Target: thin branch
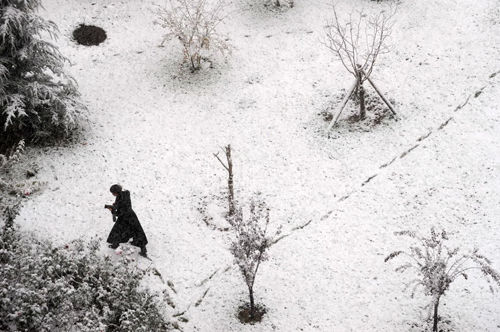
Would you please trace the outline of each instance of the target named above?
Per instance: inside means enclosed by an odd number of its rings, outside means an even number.
[[[218,155],[218,153],[216,154],[217,153],[213,153],[213,154],[225,169],[229,172],[229,170],[228,166],[225,165]]]
[[[457,271],[453,274],[450,277],[451,280],[455,280],[458,276],[464,273],[469,270],[481,270],[481,268],[479,267],[470,267],[468,268],[467,268]]]

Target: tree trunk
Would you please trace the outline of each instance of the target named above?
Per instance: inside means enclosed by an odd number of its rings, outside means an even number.
[[[194,55],[190,57],[191,67],[191,72],[195,72],[197,68],[196,67],[194,60]]]
[[[433,326],[433,332],[438,332],[438,309],[440,297],[437,297],[437,298],[434,303],[434,309]]]
[[[252,319],[253,320],[255,312],[254,300],[253,287],[249,287],[250,306],[250,314],[249,312],[250,319]]]
[[[366,115],[365,104],[365,96],[364,89],[362,85],[360,85],[359,90],[360,108],[360,112],[359,116],[360,120],[361,120],[365,119]]]
[[[229,208],[229,216],[233,216],[235,212],[234,195],[233,173],[233,168],[231,154],[231,147],[229,144],[226,148],[226,155],[228,163],[228,186],[229,194],[228,192]]]
[[[358,77],[358,92],[360,107],[359,120],[363,120],[364,119],[366,115],[365,104],[365,92],[363,86],[363,76],[362,78],[363,73],[360,69],[357,73]]]

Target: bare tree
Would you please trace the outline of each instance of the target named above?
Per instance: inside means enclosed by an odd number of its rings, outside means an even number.
[[[222,149],[226,156],[227,164],[226,164],[219,158],[219,153],[215,153],[214,155],[219,161],[228,173],[228,204],[229,202],[228,216],[233,216],[235,212],[235,203],[234,192],[233,171],[233,167],[231,153],[231,146],[227,145],[224,149]]]
[[[168,0],[167,6],[158,8],[158,19],[156,23],[169,31],[165,36],[162,45],[168,40],[175,39],[180,41],[183,47],[184,61],[189,63],[192,72],[200,69],[202,60],[206,59],[210,56],[212,51],[218,51],[224,55],[229,54],[231,47],[227,41],[227,37],[219,33],[217,30],[218,25],[223,22],[225,16],[224,12],[225,6],[224,0],[215,0],[212,5],[209,5],[207,0]]]
[[[444,244],[448,239],[448,235],[445,230],[437,232],[432,227],[429,237],[423,237],[409,231],[395,232],[396,235],[408,236],[419,244],[410,246],[408,251],[397,251],[393,252],[385,258],[385,262],[400,256],[404,256],[408,258],[407,262],[396,268],[397,272],[413,271],[416,277],[412,277],[411,281],[407,283],[405,289],[412,289],[411,297],[413,298],[416,290],[419,286],[423,287],[426,295],[432,296],[433,321],[433,331],[438,332],[438,310],[440,299],[450,287],[451,283],[461,276],[468,281],[469,275],[469,271],[479,270],[490,285],[490,289],[493,293],[492,283],[500,287],[500,274],[492,268],[490,260],[479,254],[478,248],[464,254],[460,254],[460,247],[451,248]]]
[[[379,55],[383,54],[388,52],[387,40],[391,33],[394,11],[387,12],[382,11],[376,15],[370,16],[359,10],[356,14],[351,13],[347,22],[343,23],[339,18],[335,5],[332,5],[333,11],[333,19],[328,24],[326,28],[326,40],[325,44],[341,62],[348,72],[354,76],[355,80],[353,85],[348,91],[328,128],[329,131],[337,121],[340,114],[351,96],[355,92],[359,99],[360,108],[359,119],[364,119],[366,114],[365,107],[365,92],[363,82],[368,81],[393,113],[395,114],[394,108],[374,84],[370,77]]]
[[[273,241],[267,236],[268,227],[270,219],[268,205],[260,198],[251,200],[249,212],[249,217],[245,218],[241,208],[238,208],[234,216],[230,222],[235,232],[235,237],[231,245],[230,250],[242,274],[248,289],[249,295],[249,320],[253,322],[256,312],[256,308],[254,300],[254,286],[257,273],[259,270],[260,264],[268,258],[267,251]]]

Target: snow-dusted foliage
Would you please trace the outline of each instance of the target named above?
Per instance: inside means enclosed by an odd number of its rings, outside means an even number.
[[[271,238],[267,236],[270,218],[269,209],[263,198],[257,197],[251,200],[249,210],[249,216],[245,217],[241,208],[237,208],[235,214],[229,219],[232,227],[235,233],[235,237],[231,245],[230,250],[243,276],[249,292],[250,308],[250,320],[255,313],[254,292],[254,286],[256,277],[261,263],[268,259],[267,251],[272,243]]]
[[[18,161],[22,154],[23,154],[25,147],[25,142],[24,140],[20,140],[14,150],[10,155],[6,154],[0,154],[0,170],[7,168],[17,161]]]
[[[110,258],[101,256],[98,252],[99,241],[95,240],[88,243],[78,240],[61,247],[55,247],[50,242],[37,239],[33,236],[21,233],[12,227],[5,227],[0,233],[0,331],[8,331],[135,331],[166,331],[169,327],[156,296],[138,287],[144,273],[132,266],[126,257],[117,262],[112,262]]]
[[[0,218],[5,219],[5,225],[9,226],[13,225],[13,221],[18,212],[20,205],[20,195],[17,194],[15,186],[4,175],[7,173],[11,173],[11,170],[15,164],[21,157],[24,151],[25,145],[24,140],[21,140],[17,145],[12,153],[9,155],[0,154]],[[15,192],[15,195],[10,194]]]
[[[192,71],[200,70],[202,60],[208,60],[211,55],[217,51],[226,56],[230,51],[231,47],[227,41],[227,37],[218,32],[218,26],[225,19],[225,4],[224,0],[216,0],[211,3],[206,0],[168,0],[167,6],[158,8],[158,18],[156,23],[169,31],[165,36],[164,41],[175,39],[182,43],[184,57],[184,61],[188,63]]]
[[[9,154],[0,154],[0,220],[5,218],[6,224],[12,224],[14,218],[20,206],[22,199],[30,196],[40,191],[43,187],[44,183],[39,181],[35,176],[38,171],[38,167],[35,162],[27,163],[24,154],[25,144],[23,139],[18,144],[11,149],[13,151]]]
[[[407,251],[397,251],[393,252],[385,258],[385,262],[400,256],[407,258],[407,262],[396,268],[396,271],[402,273],[406,271],[412,274],[411,281],[407,283],[405,289],[411,289],[411,296],[413,297],[418,287],[422,286],[426,295],[432,296],[433,320],[433,331],[437,332],[438,316],[438,310],[440,298],[444,295],[451,285],[457,278],[462,277],[468,280],[469,276],[469,272],[476,270],[480,271],[482,276],[487,280],[490,285],[490,289],[493,293],[492,283],[500,287],[500,274],[493,269],[490,260],[478,253],[478,248],[466,253],[461,253],[459,247],[450,248],[444,243],[449,239],[445,229],[439,232],[432,228],[428,237],[420,236],[413,232],[409,231],[396,232],[395,235],[407,236],[414,240],[417,244],[411,245]]]
[[[40,0],[0,0],[0,151],[7,149],[23,138],[29,141],[39,141],[53,137],[62,137],[68,134],[77,124],[77,119],[82,107],[77,99],[78,94],[74,80],[64,72],[63,66],[66,59],[53,44],[43,39],[46,35],[54,38],[57,31],[56,25],[52,22],[46,20],[36,14],[36,10],[40,7]]]

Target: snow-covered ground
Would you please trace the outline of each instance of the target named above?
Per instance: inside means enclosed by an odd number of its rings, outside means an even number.
[[[219,59],[213,68],[193,74],[179,68],[182,57],[179,45],[170,42],[160,47],[164,31],[154,23],[154,7],[162,1],[45,0],[42,14],[56,23],[62,32],[57,44],[72,63],[67,67],[77,80],[90,117],[84,140],[75,146],[32,151],[42,169],[37,177],[48,184],[43,193],[26,202],[16,222],[58,242],[98,235],[105,238],[112,225],[104,204],[113,202],[108,187],[117,181],[132,192],[133,205],[150,240],[148,250],[162,276],[175,284],[177,292],[174,298],[179,312],[187,308],[184,331],[417,331],[411,325],[422,321],[429,298],[402,293],[404,281],[383,258],[392,251],[408,245],[392,232],[404,229],[427,231],[433,224],[457,232],[453,239],[465,247],[477,246],[500,269],[500,117],[500,12],[498,0],[401,0],[392,37],[393,52],[381,57],[372,77],[395,102],[401,121],[387,120],[369,130],[349,130],[351,125],[343,120],[328,139],[324,133],[327,124],[319,116],[351,82],[351,77],[321,43],[327,18],[331,16],[328,2],[296,0],[295,7],[284,11],[269,11],[257,1],[239,0],[228,6],[230,13],[223,27],[235,48],[227,63]],[[274,245],[256,280],[257,300],[269,309],[261,324],[241,325],[236,316],[237,306],[248,298],[243,282],[227,248],[230,234],[206,227],[198,208],[204,199],[213,211],[225,189],[225,171],[212,154],[228,143],[232,145],[237,194],[240,199],[261,191],[271,208],[273,228],[283,224],[283,232],[290,235]],[[500,296],[491,294],[482,279],[454,283],[440,310],[458,331],[495,331],[500,329]],[[79,46],[71,38],[72,30],[81,23],[95,24],[105,29],[109,38],[98,47]],[[358,5],[373,13],[387,5],[366,0],[346,0],[338,2],[338,10],[346,14]],[[194,305],[208,290],[201,304]],[[293,229],[312,220],[305,228]]]

